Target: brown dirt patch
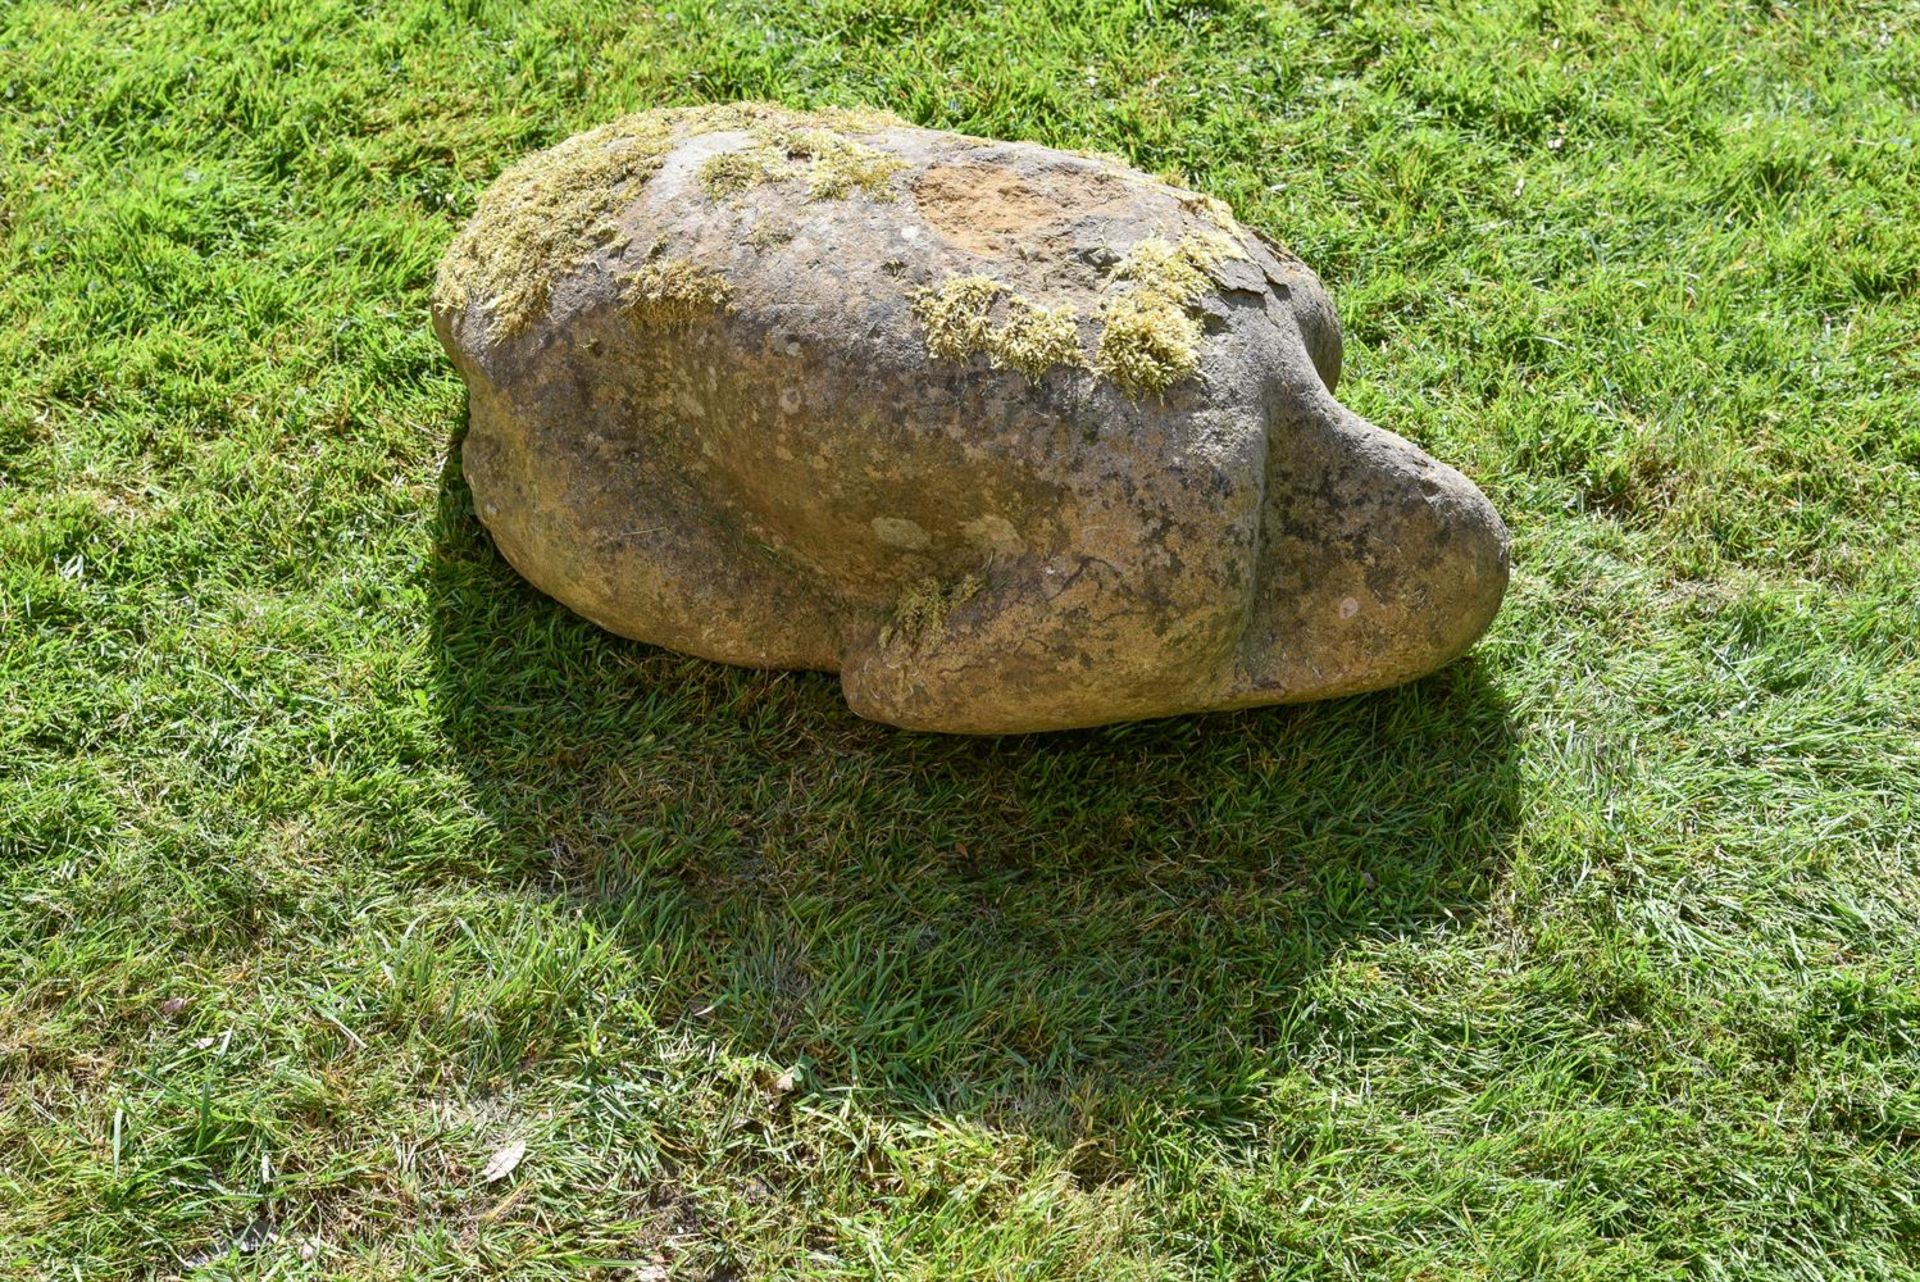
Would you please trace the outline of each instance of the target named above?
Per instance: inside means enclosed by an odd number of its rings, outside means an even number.
[[[973,253],[996,257],[1006,256],[1014,237],[1045,224],[1078,216],[1112,198],[1103,190],[1102,174],[1050,174],[1042,191],[1015,172],[988,164],[935,165],[926,170],[914,188],[915,203],[924,220],[946,240]]]

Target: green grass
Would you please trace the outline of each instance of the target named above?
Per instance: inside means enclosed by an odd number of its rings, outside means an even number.
[[[1324,4],[1095,0],[544,4],[161,3],[64,7],[23,0],[0,8],[0,1275],[29,1277],[1242,1278],[1889,1278],[1920,1276],[1920,17],[1912,4]],[[830,678],[730,671],[607,637],[518,583],[474,522],[456,466],[464,393],[426,325],[432,267],[482,188],[515,156],[636,107],[738,97],[882,107],[929,125],[1115,151],[1226,199],[1322,272],[1348,330],[1346,399],[1474,475],[1514,528],[1516,572],[1505,612],[1471,658],[1414,687],[1330,704],[1010,741],[916,737],[852,719]],[[488,1155],[516,1138],[530,1147],[510,1178],[483,1183]]]

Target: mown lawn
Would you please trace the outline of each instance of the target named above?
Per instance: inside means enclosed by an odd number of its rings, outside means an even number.
[[[1920,1275],[1920,10],[1911,4],[1302,4],[1199,2],[221,3],[64,6],[0,5],[0,1275],[25,1277],[1874,1278]],[[473,520],[456,463],[464,394],[425,320],[433,264],[494,173],[524,151],[636,107],[739,97],[885,107],[927,125],[1115,151],[1225,198],[1321,271],[1347,325],[1349,404],[1470,472],[1514,529],[1516,574],[1504,614],[1471,658],[1414,687],[1338,703],[1007,741],[916,737],[852,719],[829,677],[734,672],[607,637],[519,584]],[[525,1159],[494,1183],[482,1168],[515,1140]]]

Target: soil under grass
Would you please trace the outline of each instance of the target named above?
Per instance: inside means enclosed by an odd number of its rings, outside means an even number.
[[[1892,1278],[1920,1274],[1920,16],[1913,4],[1326,4],[741,0],[699,4],[209,3],[56,6],[25,0],[0,8],[0,1275],[29,1277]],[[739,98],[881,108],[926,125],[1117,153],[1223,199],[1322,273],[1347,326],[1344,400],[1472,474],[1516,535],[1509,604],[1472,657],[1411,688],[1321,705],[1000,742],[911,736],[853,719],[830,678],[729,671],[608,637],[524,587],[486,542],[457,474],[464,394],[426,326],[435,263],[486,184],[514,158],[631,109]],[[482,1169],[514,1140],[526,1156],[497,1182]]]

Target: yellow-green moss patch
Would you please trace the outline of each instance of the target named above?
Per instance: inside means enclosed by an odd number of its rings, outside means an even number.
[[[983,275],[951,276],[937,288],[921,289],[914,294],[911,306],[914,314],[926,330],[926,345],[929,355],[937,359],[963,361],[976,352],[988,350],[992,339],[991,313],[994,302],[1006,288],[1001,283]]]
[[[747,149],[713,155],[703,162],[697,176],[703,191],[708,197],[717,200],[727,199],[758,184],[789,176],[789,166],[781,155],[768,147],[753,147]]]
[[[939,287],[918,290],[912,300],[913,312],[925,329],[928,354],[934,358],[961,361],[980,351],[987,353],[994,368],[1015,368],[1034,382],[1056,365],[1081,366],[1085,364],[1079,345],[1075,310],[1070,306],[1046,309],[1017,294],[1007,297],[1004,321],[994,324],[995,305],[1008,291],[1004,284],[982,275],[948,277]]]
[[[938,640],[944,632],[946,620],[953,609],[976,596],[985,585],[980,576],[968,574],[956,581],[946,584],[931,576],[923,578],[908,586],[897,600],[892,617],[881,629],[878,640],[883,648],[898,642],[916,645]]]
[[[818,152],[835,151],[835,158],[823,167],[824,190],[841,192],[884,180],[883,168],[865,154],[885,155],[848,136],[903,124],[886,113],[837,109],[801,112],[770,104],[745,103],[639,112],[581,134],[528,157],[505,171],[487,192],[443,260],[435,283],[434,302],[442,311],[459,311],[479,299],[495,341],[522,331],[545,311],[554,279],[586,259],[605,238],[611,217],[658,168],[673,145],[694,134],[743,128],[771,138],[818,134],[838,141],[811,143]]]
[[[1070,305],[1049,309],[1033,303],[1016,294],[1009,301],[1009,319],[994,335],[989,349],[994,365],[1015,368],[1035,382],[1049,369],[1057,365],[1079,366],[1085,363],[1079,346],[1076,310]]]
[[[1197,373],[1200,326],[1184,309],[1157,301],[1144,302],[1128,294],[1109,301],[1102,311],[1104,326],[1095,358],[1095,369],[1134,399],[1158,392]]]
[[[1063,148],[1067,153],[1085,159],[1094,161],[1123,170],[1131,170],[1131,163],[1125,156],[1113,151],[1093,148]]]
[[[623,278],[621,296],[637,323],[665,327],[679,326],[729,308],[732,292],[731,283],[720,273],[685,259],[654,258]]]
[[[895,199],[887,179],[907,165],[901,158],[828,129],[812,128],[791,133],[785,141],[789,156],[807,160],[810,195],[816,199],[840,199],[857,190],[875,201],[887,202]]]
[[[1201,212],[1212,221],[1219,232],[1230,237],[1233,230],[1238,224],[1231,208],[1227,203],[1219,198],[1206,193],[1196,193],[1188,206]]]
[[[764,182],[806,178],[811,199],[842,199],[857,191],[878,202],[891,202],[895,197],[888,180],[907,165],[905,160],[856,139],[831,124],[772,120],[753,125],[754,146],[710,157],[701,166],[698,177],[704,192],[715,200],[728,199]]]
[[[746,236],[747,243],[754,248],[763,251],[792,241],[797,233],[796,227],[788,224],[776,224],[766,217],[763,212],[760,220]]]
[[[524,330],[546,307],[554,277],[591,251],[594,233],[637,180],[642,181],[656,170],[674,138],[674,121],[649,112],[613,122],[529,157],[507,170],[482,197],[475,213],[442,261],[435,285],[435,306],[451,311],[466,307],[475,296],[481,300],[495,339]]]
[[[1159,392],[1197,373],[1202,329],[1194,307],[1212,284],[1208,272],[1222,260],[1241,253],[1224,231],[1187,232],[1177,244],[1153,236],[1136,243],[1114,271],[1115,281],[1127,287],[1107,298],[1101,309],[1103,328],[1094,360],[1094,369],[1135,399]]]

